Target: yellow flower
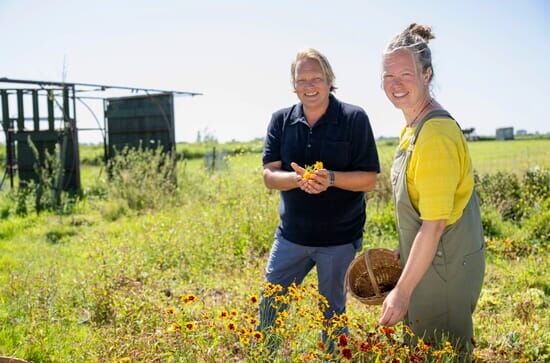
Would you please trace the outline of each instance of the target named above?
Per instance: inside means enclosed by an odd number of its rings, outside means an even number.
[[[321,161],[317,161],[314,165],[314,169],[317,170],[323,169],[323,162]]]
[[[185,323],[185,326],[188,331],[192,331],[194,330],[196,325],[195,322],[190,321]]]
[[[181,325],[177,323],[173,322],[167,330],[170,334],[171,333],[177,332],[181,330]]]
[[[444,351],[449,354],[453,354],[455,352],[453,347],[451,343],[448,341],[446,341],[445,344]]]
[[[226,326],[228,330],[232,331],[236,331],[237,330],[237,326],[233,321],[229,321]]]
[[[408,335],[412,337],[413,336],[415,335],[412,331],[408,325],[404,325],[405,330]]]
[[[251,295],[249,298],[249,302],[252,304],[257,304],[259,301],[259,299],[257,295]]]
[[[197,297],[193,294],[188,294],[184,296],[182,296],[181,301],[185,305],[193,303],[197,301]]]
[[[238,315],[238,313],[236,309],[231,309],[233,310],[230,310],[229,314],[233,317],[237,317]]]
[[[254,326],[258,324],[258,320],[256,318],[252,318],[252,317],[248,319],[248,321],[250,325],[254,325]]]
[[[229,314],[227,311],[224,310],[219,313],[219,317],[223,319],[227,318]]]
[[[165,309],[165,315],[168,316],[174,315],[175,311],[175,308],[173,307],[169,307]]]
[[[261,332],[257,331],[253,333],[253,337],[258,341],[262,341],[263,337],[263,334]]]

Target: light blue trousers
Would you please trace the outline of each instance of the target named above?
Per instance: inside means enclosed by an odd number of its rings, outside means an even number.
[[[355,256],[356,252],[362,249],[362,239],[342,245],[326,247],[310,247],[297,244],[287,240],[280,236],[276,236],[266,268],[266,281],[275,284],[280,284],[284,289],[292,283],[300,284],[315,265],[317,269],[319,293],[323,295],[328,300],[329,306],[324,312],[325,318],[329,319],[335,314],[341,314],[345,312],[346,300],[345,284],[344,279],[347,268]],[[272,299],[262,296],[260,304],[260,329],[272,326],[276,317],[277,311],[285,308],[275,309],[272,305]]]

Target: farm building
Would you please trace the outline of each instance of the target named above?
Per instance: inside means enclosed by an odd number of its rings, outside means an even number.
[[[496,129],[496,140],[513,140],[514,138],[514,128],[512,127],[507,127],[503,128],[500,128]]]

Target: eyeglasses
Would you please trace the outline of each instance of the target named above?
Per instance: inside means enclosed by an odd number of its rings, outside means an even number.
[[[311,84],[315,86],[319,85],[325,82],[325,79],[324,79],[320,77],[316,77],[308,80],[300,79],[295,81],[295,86],[298,87],[303,87],[307,86]]]

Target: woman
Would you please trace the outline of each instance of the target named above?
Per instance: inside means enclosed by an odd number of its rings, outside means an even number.
[[[379,324],[393,325],[404,318],[417,337],[422,337],[435,343],[449,340],[456,343],[461,351],[471,351],[473,332],[472,315],[480,293],[485,268],[483,235],[479,207],[474,188],[473,172],[468,148],[459,126],[435,99],[431,96],[429,87],[433,77],[431,54],[428,43],[434,36],[429,27],[413,23],[389,43],[383,57],[383,88],[389,100],[403,112],[406,124],[402,131],[391,172],[399,235],[399,251],[403,272],[397,284],[384,301]]]

